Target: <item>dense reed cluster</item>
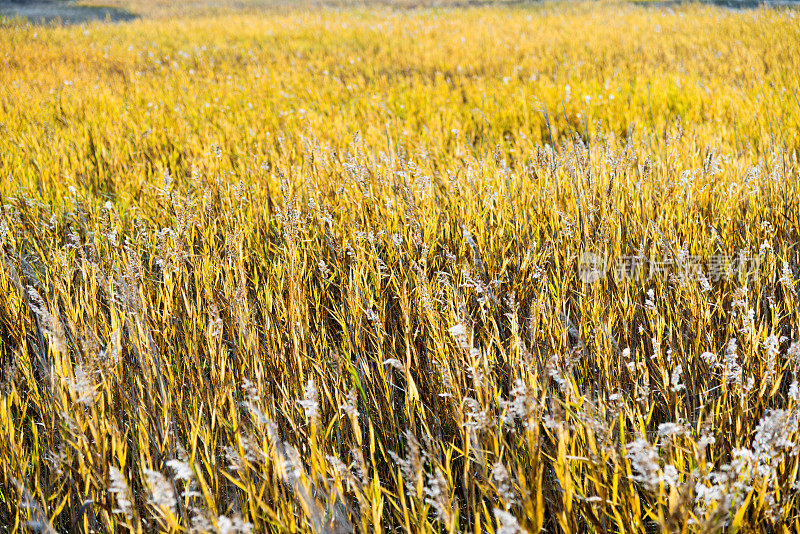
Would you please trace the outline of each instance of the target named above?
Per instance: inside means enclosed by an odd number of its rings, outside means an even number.
[[[332,10],[263,16],[227,15],[46,28],[7,20],[0,27],[0,524],[10,531],[168,532],[644,532],[787,531],[799,529],[800,332],[798,318],[800,193],[798,73],[800,28],[793,10],[728,11],[695,7],[670,10],[614,4],[547,4],[453,10]]]

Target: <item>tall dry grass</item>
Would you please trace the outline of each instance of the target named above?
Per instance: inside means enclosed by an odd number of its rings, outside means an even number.
[[[142,20],[119,26],[33,27],[10,20],[0,31],[0,352],[3,361],[0,415],[0,524],[10,531],[192,531],[637,532],[790,531],[798,529],[798,213],[798,74],[800,28],[794,11],[655,10],[615,4],[413,11],[351,11]],[[588,273],[580,261],[590,253],[610,260],[609,270]],[[634,257],[643,270],[630,279],[615,266]]]

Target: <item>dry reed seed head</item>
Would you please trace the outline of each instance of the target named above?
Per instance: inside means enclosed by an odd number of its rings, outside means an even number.
[[[478,349],[473,347],[469,353],[470,357],[475,364],[473,365],[467,366],[465,370],[467,375],[471,378],[476,385],[476,388],[485,382],[487,368],[486,370],[482,362],[480,362],[481,353]],[[486,367],[491,368],[492,363],[488,361]]]
[[[361,448],[357,446],[353,446],[350,451],[352,459],[351,469],[355,477],[361,482],[363,486],[368,486],[370,483],[370,475],[369,470],[365,461],[363,452]]]
[[[148,502],[152,505],[174,514],[177,506],[174,492],[172,486],[163,475],[158,471],[150,469],[144,469],[143,472],[146,478],[149,490]]]
[[[788,398],[796,403],[800,401],[800,385],[798,385],[798,381],[794,380],[790,385],[788,393]]]
[[[367,307],[364,311],[367,319],[370,324],[375,332],[379,335],[382,329],[383,324],[381,320],[379,315],[373,310]]]
[[[432,473],[428,473],[424,491],[426,504],[430,505],[434,511],[438,520],[445,525],[449,525],[452,518],[452,508],[450,490],[448,482],[439,466],[436,466]]]
[[[27,291],[30,301],[30,307],[39,320],[44,331],[50,343],[50,347],[55,351],[63,354],[67,353],[68,349],[66,334],[60,320],[58,309],[53,315],[49,310],[46,304],[34,286],[28,286]]]
[[[166,462],[166,464],[173,472],[174,474],[173,478],[180,480],[190,481],[194,479],[194,471],[187,461],[177,459],[172,459]]]
[[[451,327],[447,330],[455,342],[456,346],[464,350],[469,350],[470,346],[466,327],[461,323],[459,323]]]
[[[245,401],[249,403],[257,403],[261,400],[255,384],[247,378],[243,378],[241,385],[243,391],[245,395]]]
[[[514,515],[502,509],[494,508],[493,510],[497,523],[496,534],[519,534],[523,532],[522,528]]]
[[[491,480],[496,489],[498,494],[501,498],[506,509],[516,505],[517,503],[517,497],[512,480],[505,466],[502,462],[498,462],[492,465],[492,469]]]
[[[800,342],[796,341],[792,341],[787,351],[786,357],[790,362],[793,370],[796,374],[800,368]]]
[[[659,455],[654,447],[645,438],[639,438],[625,446],[627,450],[626,456],[630,461],[633,472],[630,478],[639,483],[649,490],[655,490],[660,482],[664,482],[663,472],[661,468]]]
[[[729,521],[728,512],[739,508],[753,487],[752,453],[746,449],[733,449],[732,454],[733,458],[731,462],[723,465],[718,469],[703,477],[702,481],[695,484],[695,515],[702,517],[709,513],[725,518],[721,524],[726,525]]]
[[[64,381],[77,398],[74,402],[88,405],[92,403],[96,396],[95,388],[89,375],[81,364],[75,364],[73,371],[74,377],[63,377]]]
[[[786,452],[796,457],[800,447],[795,441],[798,430],[798,414],[797,409],[791,410],[777,410],[768,410],[761,419],[756,427],[752,445],[753,455],[758,464],[760,474],[774,476],[772,461],[777,458],[781,453]]]
[[[682,437],[689,437],[691,433],[689,429],[681,422],[676,423],[670,422],[663,423],[658,426],[657,434],[662,444],[671,443],[673,439],[676,439]]]
[[[389,455],[396,464],[400,467],[405,483],[406,493],[411,497],[416,496],[416,488],[421,487],[423,482],[424,466],[426,459],[426,454],[422,449],[418,440],[410,430],[406,430],[405,435],[405,444],[406,454],[405,458],[400,457],[393,451],[388,451]]]
[[[328,267],[324,260],[320,259],[318,266],[321,275],[324,281],[328,281],[332,274],[332,271]]]
[[[700,355],[700,359],[706,362],[709,366],[713,368],[714,366],[718,364],[718,355],[712,352],[706,351]]]
[[[397,371],[404,372],[405,368],[402,362],[395,358],[391,358],[384,361],[383,364],[385,366],[396,369]]]
[[[685,385],[681,383],[681,376],[683,372],[683,368],[681,364],[678,364],[673,370],[671,374],[670,383],[670,389],[673,393],[677,393],[686,389]]]
[[[786,260],[783,260],[782,265],[781,276],[779,280],[783,287],[791,293],[794,294],[796,293],[794,277],[791,268],[789,264]]]
[[[766,354],[766,359],[765,363],[766,367],[766,373],[764,378],[768,383],[772,383],[778,362],[779,346],[780,342],[775,334],[772,334],[764,340],[763,344]]]
[[[209,311],[209,331],[212,337],[219,340],[222,336],[224,329],[224,323],[219,314],[219,310],[216,304],[211,304]]]
[[[129,523],[133,523],[133,508],[131,504],[130,497],[131,493],[128,487],[128,482],[120,470],[113,466],[109,467],[109,478],[111,482],[108,488],[109,493],[111,493],[116,501],[117,506],[113,511],[114,514],[120,513],[125,515]]]
[[[545,370],[546,373],[557,385],[562,394],[567,395],[571,394],[573,389],[571,382],[568,378],[565,377],[560,368],[558,355],[553,355],[548,360]]]
[[[360,415],[357,408],[358,406],[358,398],[355,390],[351,389],[346,393],[345,404],[340,405],[341,415],[343,417],[349,417],[352,421],[356,421]],[[399,369],[402,370],[402,365]]]
[[[602,404],[597,404],[589,398],[585,396],[581,399],[581,404],[577,416],[577,420],[584,428],[587,432],[591,432],[602,448],[610,450],[612,444],[612,430],[613,422],[618,412],[617,406],[620,401],[618,394],[611,394],[607,400],[608,404],[605,408]],[[592,451],[589,455],[594,461],[595,454]]]
[[[716,438],[713,434],[713,430],[707,422],[703,424],[701,430],[700,437],[697,442],[697,447],[701,450],[701,454],[705,457],[705,449],[710,446],[716,444]]]
[[[441,390],[437,394],[438,397],[445,398],[452,398],[455,396],[453,394],[456,390],[451,376],[448,369],[442,368],[439,371],[439,376],[441,379]]]
[[[306,418],[313,421],[318,421],[320,416],[319,405],[319,397],[317,388],[313,379],[309,379],[304,390],[304,398],[296,402],[303,408]]]
[[[465,406],[464,411],[465,418],[464,425],[465,428],[479,432],[490,429],[493,425],[492,417],[489,414],[488,409],[483,409],[480,403],[477,400],[467,397],[463,401]]]
[[[352,478],[352,474],[351,474],[348,466],[338,458],[334,456],[328,455],[326,459],[334,475],[339,478],[349,482]]]
[[[510,401],[499,399],[500,406],[504,411],[503,418],[503,422],[506,427],[513,430],[517,422],[521,422],[524,429],[531,429],[538,425],[537,417],[541,412],[541,408],[526,384],[520,377],[514,381],[514,386],[510,393]]]
[[[293,445],[285,445],[282,466],[283,472],[287,482],[291,486],[293,486],[305,478],[305,470],[299,452]]]
[[[648,289],[646,298],[645,303],[645,308],[652,312],[657,312],[657,308],[655,304],[655,293],[653,289]]]
[[[725,353],[722,365],[723,367],[723,381],[730,386],[732,385],[737,387],[741,386],[742,380],[742,369],[738,362],[738,346],[735,338],[731,338],[728,342],[725,349]]]
[[[231,517],[220,515],[216,521],[216,532],[219,534],[248,534],[252,532],[254,528],[253,524],[246,521],[238,514]]]

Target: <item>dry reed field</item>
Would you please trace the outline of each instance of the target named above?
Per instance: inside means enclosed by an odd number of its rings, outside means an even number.
[[[0,17],[0,532],[462,532],[510,534],[520,532],[792,532],[800,530],[800,323],[798,319],[800,197],[800,12],[790,9],[733,10],[710,6],[548,2],[296,5],[241,2],[217,7],[139,0],[104,2],[136,16],[123,22],[35,25],[18,18]]]

